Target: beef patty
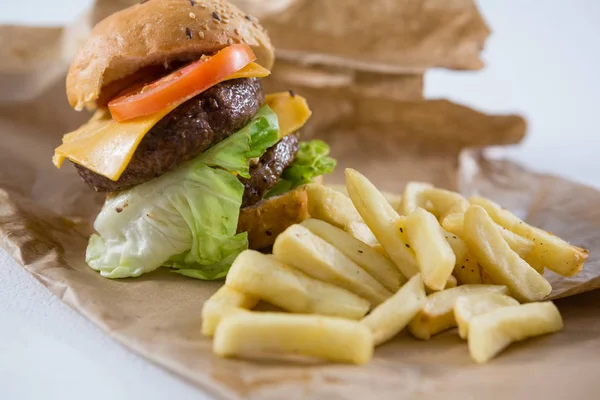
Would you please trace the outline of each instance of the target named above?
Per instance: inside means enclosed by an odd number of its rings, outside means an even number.
[[[76,164],[75,165],[82,179],[95,190],[101,192],[107,192],[119,190],[134,186],[150,180],[197,156],[210,147],[234,133],[246,125],[256,113],[264,102],[264,94],[261,81],[257,78],[226,80],[184,103],[172,111],[160,121],[144,136],[124,172],[116,182]]]
[[[250,179],[239,177],[245,188],[242,205],[242,208],[255,204],[262,199],[266,192],[276,184],[284,170],[291,164],[299,148],[299,140],[297,134],[290,134],[281,139],[278,143],[268,149],[259,160],[250,167]]]

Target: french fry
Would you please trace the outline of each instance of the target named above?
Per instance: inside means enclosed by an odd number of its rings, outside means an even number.
[[[226,285],[222,285],[204,304],[202,310],[202,334],[206,336],[213,336],[216,328],[224,315],[231,312],[235,312],[241,309],[252,309],[260,300],[256,297],[235,289]]]
[[[481,283],[481,273],[480,268],[473,255],[471,255],[469,260],[469,250],[467,244],[459,237],[443,229],[444,235],[455,255],[456,260],[453,272],[454,277],[457,284],[476,284]],[[445,288],[449,288],[447,284]]]
[[[549,302],[534,303],[500,308],[472,318],[469,324],[468,343],[469,351],[472,359],[478,363],[484,363],[488,361],[513,342],[522,340],[532,337],[559,331],[563,329],[563,321],[559,311],[553,303]]]
[[[440,218],[440,223],[445,230],[459,237],[463,237],[464,215],[469,206],[468,202],[464,203],[460,202],[455,204],[446,215]],[[533,241],[517,234],[498,224],[496,225],[511,249],[517,253],[520,257],[526,259],[533,249],[534,243]],[[536,270],[541,271],[537,267]],[[543,273],[543,266],[541,270]]]
[[[451,275],[450,275],[447,280],[444,290],[457,287],[458,286],[458,282],[455,276]]]
[[[426,301],[426,295],[424,290],[424,286],[420,273],[414,276],[391,297],[371,311],[361,322],[371,330],[373,337],[374,345],[377,346],[387,341],[392,338],[408,325],[411,320],[423,307]]]
[[[339,286],[352,292],[367,300],[375,307],[393,294],[362,268],[347,257],[342,252],[301,225],[292,225],[278,236],[273,247],[273,253],[277,259],[294,266],[311,276],[326,282]]]
[[[311,217],[325,221],[342,229],[353,222],[362,222],[362,219],[349,198],[346,195],[328,187],[318,184],[310,184],[306,186],[308,198],[308,210]]]
[[[493,283],[484,281],[482,276],[483,272],[473,253],[469,252],[461,262],[457,262],[454,269],[453,274],[456,278],[459,285],[470,284]]]
[[[457,280],[458,284],[477,284],[481,283],[494,284],[488,274],[482,271],[475,257],[472,253],[468,254],[468,246],[460,237],[463,233],[464,213],[470,204],[466,201],[458,201],[447,210],[446,217],[448,219],[441,218],[442,226],[446,220],[446,226],[443,226],[446,237],[456,256],[456,262],[453,274],[454,274]],[[498,228],[509,245],[513,250],[523,257],[530,253],[533,245],[533,242],[497,225]],[[486,278],[484,282],[482,278],[484,274]],[[436,188],[442,193],[446,192]],[[452,231],[448,230],[449,227]]]
[[[481,275],[482,283],[485,284],[492,284],[492,285],[496,284],[495,282],[487,271],[483,269],[481,269]]]
[[[426,209],[431,210],[432,208],[428,203],[424,195],[426,191],[433,188],[432,184],[420,182],[408,182],[405,186],[401,201],[399,212],[402,215],[407,216],[412,213],[415,209],[420,207]]]
[[[382,193],[388,202],[392,207],[396,211],[400,209],[401,203],[401,199],[402,199],[401,195],[384,191],[382,191]]]
[[[309,313],[343,317],[351,319],[359,319],[365,315],[369,309],[370,305],[368,301],[346,290],[311,277],[301,271],[277,261],[275,257],[252,250],[246,250],[237,257],[232,266],[226,279],[227,286],[240,290],[289,311],[299,313]]]
[[[429,188],[424,190],[422,194],[423,198],[430,202],[433,209],[432,213],[438,216],[446,216],[450,211],[454,212],[462,208],[468,208],[469,202],[460,194],[452,191],[436,188]]]
[[[526,259],[531,252],[534,246],[534,242],[513,232],[502,226],[497,224],[497,226],[504,239],[511,249],[518,254],[521,258]]]
[[[325,186],[336,191],[348,196],[346,188],[347,187],[343,184],[337,184],[327,183],[329,184],[325,184]]]
[[[457,279],[452,275],[450,275],[447,280],[443,289],[441,290],[444,290],[452,288],[459,286],[458,285]],[[429,295],[438,291],[439,290],[433,290],[425,285],[425,291],[426,295]]]
[[[436,334],[456,326],[453,310],[457,299],[462,296],[486,293],[497,293],[508,294],[508,289],[506,286],[494,285],[464,285],[431,294],[427,297],[426,304],[418,314],[413,318],[409,324],[409,330],[414,337],[423,340],[427,340]]]
[[[376,238],[365,223],[361,221],[362,222],[353,222],[345,227],[345,231],[357,239],[368,245],[372,247],[379,245],[379,243]]]
[[[359,322],[341,318],[310,315],[267,312],[245,312],[229,316],[222,321],[217,328],[214,339],[213,348],[214,353],[220,356],[229,357],[233,356],[256,359],[286,356],[303,356],[316,357],[333,361],[359,364],[365,364],[372,358],[373,350],[373,340],[369,329]]]
[[[395,210],[399,209],[401,201],[401,195],[399,194],[389,192],[385,191],[381,191],[381,192],[390,204]],[[344,195],[348,196],[346,185],[340,184],[327,184],[326,186],[332,189],[344,194]]]
[[[448,279],[454,269],[456,258],[452,249],[445,237],[444,232],[434,215],[430,213],[422,208],[418,207],[406,218],[406,229],[411,247],[414,251],[426,286],[433,290],[443,290]]]
[[[384,197],[368,179],[353,169],[346,169],[346,183],[350,197],[355,207],[386,252],[405,277],[409,278],[419,272],[418,265],[413,251],[409,247],[408,243],[401,237],[403,233],[396,229],[395,225],[400,218],[398,214],[389,204]]]
[[[528,239],[533,242],[533,248],[529,256],[533,259],[538,261],[538,265],[548,268],[558,274],[565,276],[572,276],[580,272],[590,252],[585,249],[573,246],[558,237],[547,232],[529,225],[513,214],[490,200],[480,197],[472,197],[468,200],[473,204],[483,207],[488,213],[492,220],[511,231]]]
[[[538,273],[543,275],[545,269],[540,259],[535,257],[531,257],[531,253],[525,257],[524,258],[527,263],[538,272]]]
[[[381,255],[389,259],[391,258],[389,256],[381,244],[378,243],[372,246],[374,250],[375,250]]]
[[[469,251],[467,244],[458,236],[453,234],[442,228],[442,231],[446,240],[450,246],[455,256],[456,260],[456,265],[462,262],[466,257]]]
[[[440,215],[439,220],[443,228],[455,235],[462,237],[463,231],[463,226],[464,214],[470,205],[468,202],[464,202],[460,201],[455,203],[451,207],[447,209],[445,213]]]
[[[502,236],[499,230],[485,210],[479,206],[473,204],[465,214],[464,227],[464,238],[480,264],[489,274],[494,282],[508,286],[513,297],[522,302],[539,301],[549,295],[552,289],[548,281],[522,259],[508,245]]]
[[[467,339],[468,335],[468,330],[471,319],[478,315],[503,307],[519,305],[519,302],[513,298],[503,294],[495,293],[487,293],[485,294],[466,296],[458,298],[454,307],[454,316],[458,326],[459,336],[463,339]]]
[[[454,277],[458,285],[467,284],[482,284],[481,269],[474,255],[469,250],[466,242],[456,235],[444,229],[444,235],[455,255],[456,260],[453,272]]]
[[[301,224],[309,229],[312,233],[323,239],[332,245],[357,264],[384,286],[391,291],[395,292],[406,282],[406,278],[401,274],[393,262],[368,245],[364,243],[342,230],[326,222],[314,219],[308,219]]]

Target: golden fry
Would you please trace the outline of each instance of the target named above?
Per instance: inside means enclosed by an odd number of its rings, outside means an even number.
[[[560,313],[554,304],[549,302],[536,303],[500,308],[475,317],[471,321],[469,325],[468,344],[471,357],[478,363],[485,363],[513,342],[522,340],[532,337],[559,331],[563,329],[563,322]]]
[[[308,210],[311,217],[325,221],[342,229],[353,222],[362,222],[362,219],[354,207],[351,200],[344,194],[325,186],[318,184],[310,184],[306,186],[308,198]]]
[[[384,248],[390,258],[396,265],[405,277],[409,278],[419,272],[418,265],[414,253],[407,242],[403,238],[403,233],[396,229],[395,225],[400,218],[398,214],[389,204],[382,194],[378,190],[368,179],[358,172],[352,169],[346,169],[346,182],[349,195],[354,205],[364,220],[379,242]]]
[[[357,239],[366,244],[372,247],[380,245],[376,238],[365,223],[361,221],[362,222],[353,222],[345,227],[345,231]]]
[[[271,255],[266,255],[253,250],[246,250],[239,255],[234,262],[227,276],[225,283],[229,286],[245,292],[291,312],[308,313],[343,317],[351,319],[358,319],[365,315],[369,309],[370,305],[368,301],[346,290],[331,284],[326,283],[307,275],[301,271],[280,262]]]
[[[468,200],[473,204],[483,207],[494,221],[507,229],[532,241],[534,245],[529,257],[537,261],[537,265],[548,268],[558,274],[565,276],[572,276],[580,272],[586,259],[588,258],[589,252],[585,249],[573,246],[558,237],[540,229],[527,224],[509,211],[501,207],[497,204],[487,199],[480,197],[473,197]]]
[[[456,326],[453,310],[457,299],[462,296],[485,293],[498,293],[507,294],[509,289],[505,286],[493,285],[464,285],[430,294],[423,309],[413,318],[409,325],[409,331],[417,338],[423,340],[428,340],[431,336]]]
[[[459,331],[459,336],[463,339],[467,339],[468,333],[468,329],[471,319],[478,315],[503,307],[519,305],[518,301],[506,295],[497,293],[486,293],[484,294],[465,296],[458,298],[454,307],[454,315]]]
[[[402,284],[406,283],[406,278],[401,274],[393,262],[368,245],[364,243],[342,230],[326,222],[314,219],[308,219],[301,224],[309,229],[312,233],[325,240],[339,250],[350,259],[360,266],[380,283],[392,292],[396,292]]]
[[[202,310],[202,334],[206,336],[212,336],[216,328],[225,314],[231,310],[246,309],[252,309],[260,300],[256,297],[223,284],[204,304]]]
[[[428,210],[432,210],[432,207],[424,195],[426,191],[433,188],[433,185],[428,183],[416,182],[408,182],[405,186],[401,201],[399,212],[401,215],[408,216],[417,208],[423,208]]]
[[[273,249],[273,253],[278,260],[294,266],[309,275],[321,280],[346,289],[366,299],[375,307],[393,294],[362,268],[346,256],[342,252],[301,225],[293,225],[277,237]]]
[[[382,344],[392,338],[408,325],[411,320],[423,307],[426,301],[426,296],[422,279],[420,273],[414,276],[391,297],[371,311],[361,322],[371,330],[375,346]]]
[[[494,282],[508,286],[513,297],[522,302],[541,300],[551,293],[552,288],[548,281],[522,259],[510,248],[502,236],[499,230],[485,210],[481,207],[474,205],[465,213],[464,228],[464,237],[471,250],[484,270],[488,272]]]
[[[448,279],[454,269],[456,258],[453,251],[446,238],[443,230],[434,215],[419,207],[414,210],[406,219],[406,228],[410,244],[415,253],[423,278],[425,285],[433,290],[443,290]]]
[[[341,318],[310,315],[267,312],[246,312],[232,315],[224,319],[218,327],[215,334],[213,345],[213,350],[217,355],[227,357],[234,356],[244,358],[269,358],[285,356],[305,356],[316,357],[333,361],[359,364],[365,364],[372,358],[373,350],[373,340],[370,330],[359,322]]]

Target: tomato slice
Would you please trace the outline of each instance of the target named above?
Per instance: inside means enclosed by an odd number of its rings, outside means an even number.
[[[205,57],[142,87],[136,88],[111,100],[108,104],[113,120],[122,121],[157,112],[169,107],[179,105],[202,92],[221,82],[234,73],[240,70],[257,58],[249,46],[242,44],[233,44],[221,50],[211,57]]]

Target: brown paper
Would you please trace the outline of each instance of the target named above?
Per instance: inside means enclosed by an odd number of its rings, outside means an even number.
[[[301,60],[371,71],[403,73],[421,73],[431,67],[443,67],[459,69],[479,69],[484,65],[479,54],[490,31],[473,0],[427,0],[421,1],[371,0],[367,3],[363,0],[325,1],[319,0],[232,0],[250,14],[256,15],[267,29],[280,59]]]
[[[66,303],[130,349],[221,398],[286,399],[312,398],[329,399],[363,399],[374,395],[382,399],[413,398],[522,398],[526,396],[596,398],[598,351],[600,347],[600,290],[557,301],[565,320],[565,332],[516,345],[486,366],[477,366],[469,359],[466,345],[451,331],[424,343],[403,335],[376,350],[374,361],[363,367],[328,364],[305,365],[220,359],[211,354],[211,342],[200,334],[200,312],[202,304],[221,283],[192,280],[162,269],[135,279],[106,280],[85,265],[84,255],[93,216],[98,211],[104,197],[92,192],[80,181],[71,165],[57,171],[51,164],[51,154],[63,134],[89,117],[69,111],[63,87],[64,72],[75,48],[94,21],[117,3],[109,0],[68,29],[0,28],[0,210],[0,243],[16,261]],[[524,123],[518,116],[491,117],[443,100],[431,101],[391,98],[363,103],[355,97],[351,112],[359,114],[351,125],[341,115],[314,134],[330,141],[341,166],[352,166],[363,171],[377,183],[390,190],[398,190],[406,179],[430,180],[446,187],[460,187],[465,194],[479,192],[496,200],[542,227],[592,251],[583,273],[572,279],[550,276],[556,297],[569,296],[600,287],[600,213],[595,206],[600,202],[600,192],[562,179],[533,173],[506,162],[483,159],[480,151],[463,151],[459,163],[456,156],[466,146],[512,143],[523,137]]]

